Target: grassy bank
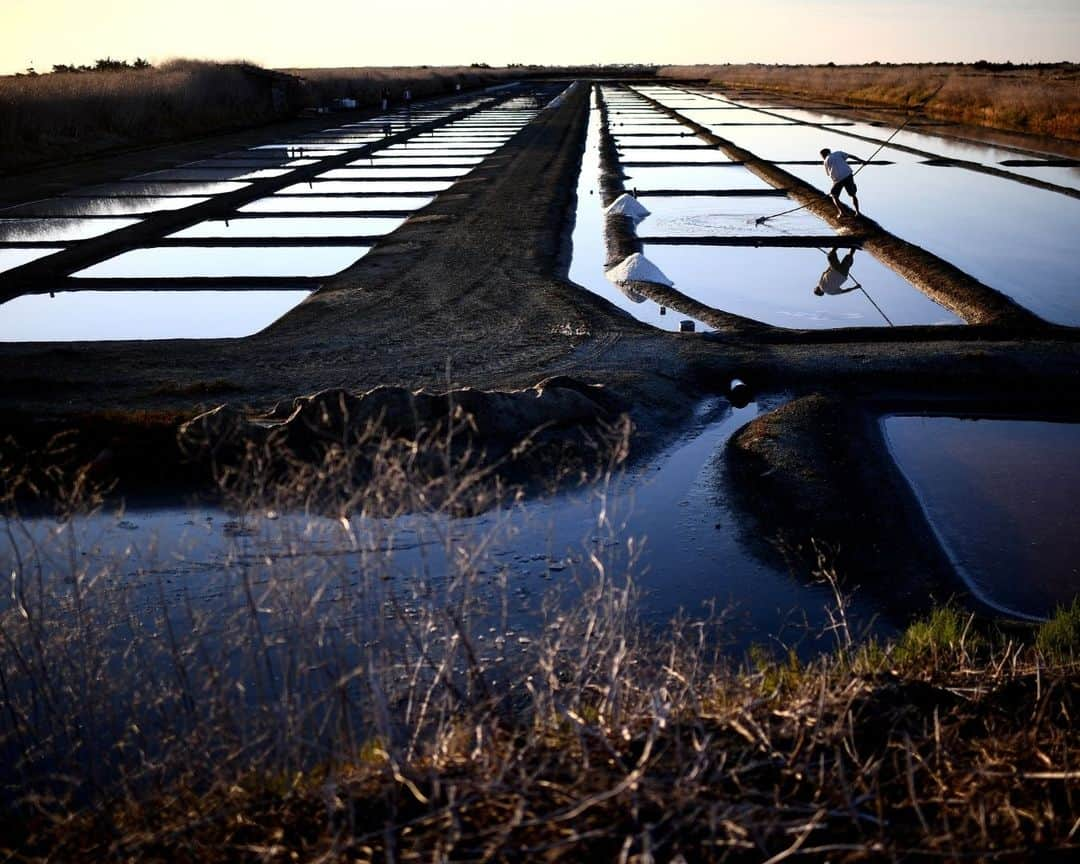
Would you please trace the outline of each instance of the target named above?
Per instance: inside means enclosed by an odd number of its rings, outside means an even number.
[[[658,76],[680,78],[705,78],[721,86],[761,88],[777,93],[876,107],[913,107],[923,105],[927,116],[1006,130],[1080,140],[1080,65],[1060,64],[1032,67],[996,67],[985,64],[950,65],[940,64],[837,66],[794,66],[750,64],[713,66],[672,66],[660,68]]]
[[[327,440],[322,463],[267,473],[264,452],[222,473],[232,515],[223,532],[232,540],[212,569],[171,557],[156,567],[144,538],[111,556],[93,552],[98,530],[74,518],[33,525],[11,511],[3,526],[12,555],[10,585],[0,606],[0,851],[6,860],[272,861],[481,860],[735,860],[1025,857],[1076,852],[1080,737],[1075,721],[1079,680],[1080,604],[1036,632],[1005,634],[952,608],[939,609],[886,645],[849,632],[844,592],[828,570],[816,575],[834,587],[833,650],[807,662],[781,649],[754,648],[742,659],[723,653],[728,631],[723,614],[649,630],[639,623],[632,554],[617,567],[608,549],[634,547],[604,494],[626,454],[626,429],[597,450],[597,522],[571,576],[524,617],[515,610],[516,573],[491,548],[515,530],[498,517],[477,533],[451,513],[514,508],[516,492],[488,484],[443,428],[417,442],[362,435],[363,466],[349,458],[358,448]],[[89,475],[72,476],[65,511],[101,506]],[[282,507],[303,513],[305,500],[324,502],[323,516],[289,517]]]

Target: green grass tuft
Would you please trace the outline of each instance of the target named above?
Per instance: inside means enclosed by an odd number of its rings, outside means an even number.
[[[1040,626],[1036,638],[1036,646],[1049,659],[1055,662],[1070,662],[1080,656],[1080,595],[1077,595],[1069,606],[1059,606],[1052,617]]]

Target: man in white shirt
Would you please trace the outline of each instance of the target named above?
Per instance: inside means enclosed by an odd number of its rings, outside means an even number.
[[[852,200],[856,216],[860,215],[859,203],[857,196],[857,188],[852,170],[848,163],[849,158],[859,162],[863,161],[842,151],[835,151],[825,148],[820,151],[825,171],[833,184],[829,194],[837,208],[837,215],[841,218],[845,215],[840,204],[839,195],[841,191],[846,189]]]

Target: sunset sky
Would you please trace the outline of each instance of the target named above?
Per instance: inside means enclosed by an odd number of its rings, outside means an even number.
[[[833,62],[961,60],[1080,61],[1080,0],[743,0],[501,0],[408,0],[404,2],[239,0],[0,0],[0,74],[31,67],[47,72],[55,63],[87,63],[104,56],[131,60],[140,55],[154,61],[175,57],[249,60],[272,67],[322,67],[360,65],[451,65],[475,62],[574,64],[578,63]]]

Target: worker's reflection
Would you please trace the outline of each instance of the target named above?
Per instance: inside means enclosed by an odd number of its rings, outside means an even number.
[[[817,296],[832,295],[840,295],[856,290],[861,286],[855,280],[850,287],[844,287],[844,284],[848,279],[855,252],[855,248],[849,249],[843,260],[838,257],[838,249],[834,247],[827,255],[829,266],[822,274],[813,293]]]

